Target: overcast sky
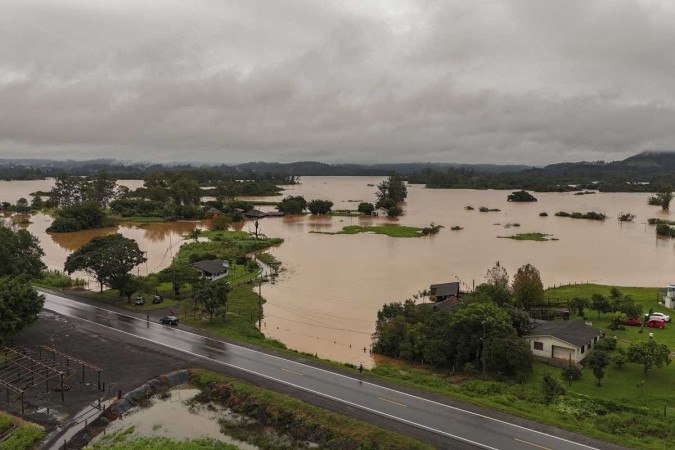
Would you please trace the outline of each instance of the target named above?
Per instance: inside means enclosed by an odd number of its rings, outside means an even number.
[[[246,161],[407,162],[411,161],[539,164],[574,160],[620,159],[645,149],[675,149],[675,2],[671,0],[576,0],[412,1],[156,0],[0,0],[0,158],[21,157],[77,158],[112,157],[125,160],[240,162]]]

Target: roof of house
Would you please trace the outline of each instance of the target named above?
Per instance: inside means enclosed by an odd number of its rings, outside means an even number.
[[[267,216],[267,214],[266,213],[256,209],[253,209],[243,214],[248,217],[258,218],[262,218]]]
[[[526,336],[551,336],[559,339],[576,346],[581,347],[598,336],[602,335],[602,331],[586,324],[582,321],[570,320],[557,320],[555,321],[537,321],[533,329],[526,333]]]
[[[214,274],[223,272],[223,270],[229,268],[229,261],[218,259],[213,260],[205,260],[193,263],[192,266],[206,273]]]
[[[438,302],[434,302],[432,305],[434,310],[438,310],[447,312],[451,312],[461,303],[456,296],[451,296],[446,299],[442,301]]]
[[[431,284],[430,289],[434,295],[443,297],[448,296],[455,296],[455,297],[459,296],[459,282],[449,282],[451,283]]]

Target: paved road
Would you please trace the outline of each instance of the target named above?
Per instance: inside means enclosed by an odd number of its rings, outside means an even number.
[[[443,436],[463,447],[470,447],[490,449],[542,449],[569,450],[590,449],[594,447],[444,404],[358,379],[262,352],[202,336],[177,328],[162,325],[51,294],[46,292],[45,309],[102,326],[133,337],[151,342],[242,371],[354,407]]]

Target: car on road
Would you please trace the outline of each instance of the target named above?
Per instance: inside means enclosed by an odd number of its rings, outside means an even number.
[[[153,304],[158,304],[163,302],[163,297],[160,295],[154,295],[152,301]]]
[[[160,319],[160,323],[163,324],[177,326],[179,323],[179,319],[175,316],[166,316]]]
[[[145,300],[144,297],[136,297],[134,300],[133,304],[139,306],[143,305],[145,304]]]
[[[646,327],[662,329],[666,328],[665,327],[665,321],[658,319],[649,319],[645,324]]]
[[[634,318],[629,318],[623,321],[623,325],[632,326],[640,326],[642,325],[642,321],[641,320],[639,317],[632,317]]]
[[[670,316],[659,312],[654,312],[649,315],[649,319],[660,319],[666,322],[671,322],[671,320],[672,320]]]

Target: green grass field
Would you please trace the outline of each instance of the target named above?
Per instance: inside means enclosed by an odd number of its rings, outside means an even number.
[[[588,309],[585,312],[588,320],[595,326],[604,330],[608,336],[615,336],[621,340],[631,342],[645,341],[649,339],[649,333],[653,333],[656,341],[667,345],[675,352],[675,322],[667,324],[664,329],[645,328],[641,334],[640,327],[626,327],[622,330],[611,330],[607,328],[610,323],[612,313],[600,314]],[[579,284],[547,289],[545,293],[546,298],[564,300],[570,300],[575,297],[590,298],[594,292],[608,297],[611,286],[588,284]],[[617,287],[623,294],[631,296],[642,305],[643,313],[647,313],[651,308],[655,310],[675,317],[675,311],[666,308],[657,302],[659,292],[659,288],[629,287]]]
[[[35,448],[39,441],[43,439],[45,435],[43,428],[35,424],[24,421],[2,412],[0,412],[0,433],[7,431],[14,425],[16,427],[7,438],[0,442],[0,450],[29,450]]]
[[[386,235],[391,237],[406,238],[420,237],[423,236],[421,228],[407,226],[391,225],[365,226],[352,225],[346,226],[340,231],[336,232],[322,232],[310,231],[310,233],[335,235],[340,234],[350,234],[369,233]]]

